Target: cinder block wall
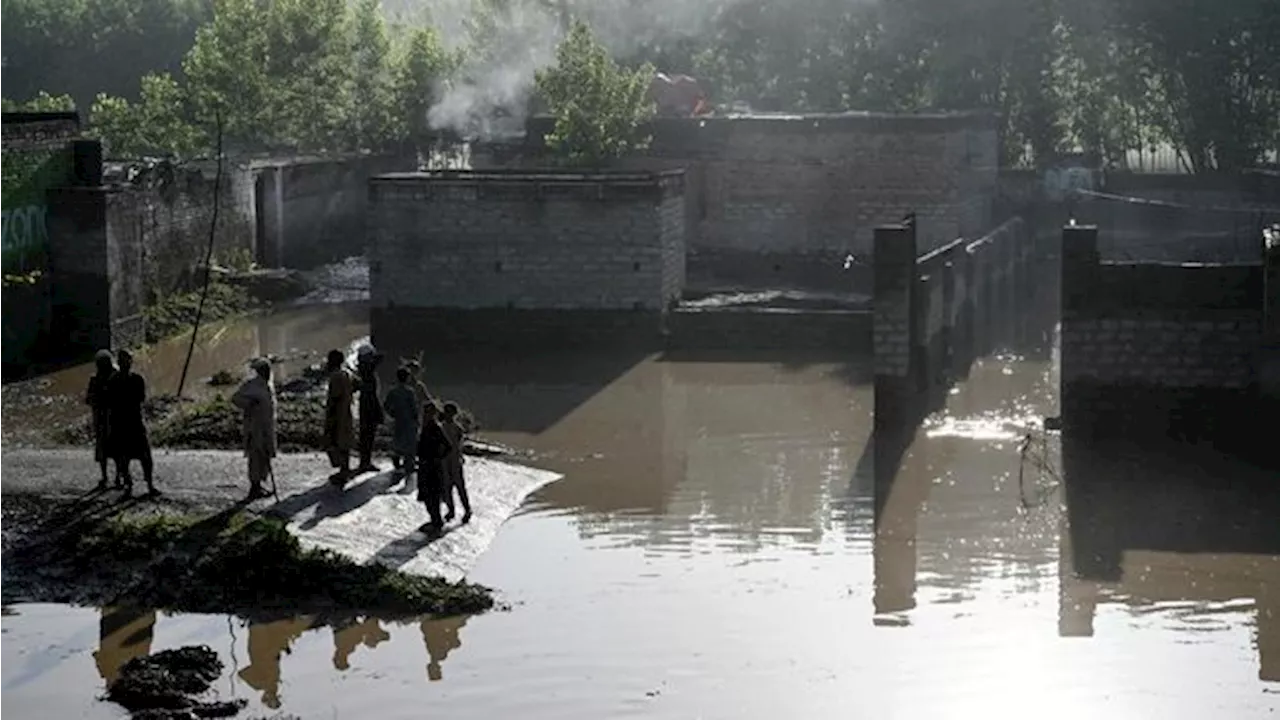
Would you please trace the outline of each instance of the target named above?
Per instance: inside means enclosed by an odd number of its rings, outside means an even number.
[[[372,307],[376,309],[405,308],[662,311],[684,290],[683,172],[675,171],[660,173],[456,172],[388,174],[372,179],[369,188],[372,217],[370,257]]]
[[[841,265],[847,253],[869,254],[874,228],[915,211],[920,248],[927,251],[961,236],[975,238],[989,227],[997,174],[997,135],[991,117],[980,113],[922,114],[853,113],[840,115],[718,117],[702,119],[663,118],[653,122],[650,149],[619,164],[630,169],[685,168],[689,250],[699,272],[731,280],[740,275],[759,276],[754,270],[764,257],[769,271],[765,276],[801,281],[813,275],[815,284],[832,285],[833,278],[821,268]],[[489,147],[472,154],[476,167],[520,167],[544,163],[543,139],[552,126],[545,117],[530,120],[524,144],[514,148]],[[848,273],[835,277],[835,283],[848,282]]]
[[[1203,433],[1248,418],[1256,400],[1256,363],[1263,336],[1263,273],[1262,264],[1200,265],[1101,262],[1098,253],[1098,232],[1095,226],[1077,226],[1063,229],[1062,310],[1060,343],[1062,408],[1068,428],[1098,432]]]
[[[1016,344],[1020,339],[1005,330],[1017,314],[1042,315],[1038,300],[1045,270],[1046,250],[1020,217],[1012,219],[976,241],[960,239],[920,255],[913,222],[885,225],[876,229],[874,262],[875,288],[873,331],[877,428],[896,429],[911,427],[943,399],[952,382],[967,375],[972,362],[1002,345]],[[1036,317],[1029,324],[1044,320]]]

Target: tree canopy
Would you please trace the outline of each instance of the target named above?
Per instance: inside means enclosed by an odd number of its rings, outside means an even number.
[[[393,24],[378,0],[10,0],[4,7],[3,46],[6,96],[46,106],[69,97],[82,109],[92,104],[89,123],[119,152],[207,152],[215,118],[221,117],[229,147],[325,151],[428,143],[438,132],[441,118],[507,112],[535,87],[557,118],[556,146],[568,158],[610,157],[640,143],[623,130],[645,114],[635,96],[646,65],[699,78],[717,107],[808,112],[990,109],[1000,114],[1004,163],[1046,164],[1069,152],[1083,152],[1105,164],[1123,163],[1130,152],[1172,146],[1195,172],[1249,167],[1280,146],[1280,15],[1273,0],[803,0],[709,0],[682,6],[650,0],[432,0],[416,18],[402,8]],[[476,103],[463,112],[442,102],[449,89],[465,89]]]

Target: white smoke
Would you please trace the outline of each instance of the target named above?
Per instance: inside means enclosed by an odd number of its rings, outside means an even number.
[[[552,65],[563,33],[562,17],[570,16],[586,20],[602,43],[618,58],[633,55],[642,45],[672,42],[703,34],[718,15],[741,0],[498,0],[384,0],[384,7],[397,7],[402,14],[424,14],[439,31],[446,47],[452,51],[466,50],[463,65],[438,91],[439,101],[429,110],[428,121],[434,129],[452,131],[464,137],[492,139],[522,135],[537,71]],[[475,11],[482,2],[492,19],[487,32],[475,33]],[[689,72],[693,68],[657,68],[667,72]],[[856,5],[876,0],[834,0]],[[832,0],[809,0],[823,4]]]
[[[438,90],[439,101],[429,110],[428,121],[433,128],[453,131],[465,137],[490,139],[517,136],[522,133],[537,71],[554,63],[556,49],[561,38],[560,26],[546,10],[527,2],[512,5],[495,14],[490,24],[480,31],[467,27],[466,17],[456,23],[465,30],[446,42],[465,51],[462,65]],[[444,13],[433,13],[433,17],[441,17]],[[446,23],[453,24],[452,18],[447,18]]]

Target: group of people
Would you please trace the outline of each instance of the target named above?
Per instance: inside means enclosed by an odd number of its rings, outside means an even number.
[[[335,471],[329,482],[342,488],[357,474],[381,470],[372,462],[377,431],[389,415],[392,423],[392,459],[397,480],[407,482],[410,475],[416,475],[418,499],[425,504],[430,518],[423,531],[438,531],[456,516],[455,494],[463,509],[462,524],[471,521],[472,510],[463,472],[465,433],[456,403],[437,404],[419,377],[420,363],[412,359],[397,369],[395,386],[382,399],[377,372],[382,356],[366,343],[358,349],[355,374],[347,370],[345,353],[335,348],[327,356],[328,385],[324,429],[324,448]],[[132,356],[126,349],[113,354],[104,350],[96,355],[97,372],[90,380],[85,400],[92,408],[95,457],[101,468],[100,490],[108,486],[108,461],[114,461],[116,469],[115,485],[131,495],[130,461],[139,460],[150,495],[159,495],[154,484],[151,448],[142,410],[146,394],[145,380],[132,369]],[[266,484],[272,477],[272,461],[277,453],[277,403],[270,362],[259,358],[250,364],[254,374],[234,392],[230,400],[243,414],[244,452],[248,462],[249,501],[270,495]],[[358,452],[359,466],[351,469],[351,450]],[[358,424],[353,412],[353,403],[358,410]]]
[[[397,369],[395,386],[382,399],[377,372],[383,356],[366,343],[358,349],[355,375],[347,370],[345,356],[339,349],[330,351],[327,358],[328,383],[324,435],[325,450],[335,471],[329,481],[342,488],[355,474],[379,471],[372,458],[377,431],[389,415],[392,423],[392,461],[397,479],[407,482],[409,475],[416,475],[418,499],[426,505],[430,520],[422,530],[435,533],[456,516],[455,493],[463,511],[461,522],[468,523],[473,515],[463,472],[465,431],[460,422],[458,407],[453,403],[438,404],[419,377],[420,364],[412,359]],[[352,449],[359,455],[359,464],[353,471],[350,466]],[[358,411],[358,424],[352,413],[353,399]]]
[[[89,380],[85,401],[91,408],[95,458],[101,473],[98,489],[105,490],[108,486],[108,462],[115,462],[115,488],[124,490],[125,496],[132,496],[133,480],[128,468],[133,460],[139,461],[150,498],[160,495],[154,484],[152,455],[148,432],[143,418],[143,405],[146,398],[146,384],[144,378],[132,369],[132,355],[126,350],[120,350],[113,356],[110,351],[102,350],[95,356],[96,372]]]

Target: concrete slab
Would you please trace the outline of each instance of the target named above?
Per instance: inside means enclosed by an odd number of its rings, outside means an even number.
[[[465,577],[496,536],[501,525],[517,510],[529,494],[562,476],[555,473],[490,459],[469,457],[465,470],[469,494],[474,514],[468,525],[460,523],[460,516],[446,524],[443,535],[433,538],[418,530],[429,518],[425,506],[416,499],[416,480],[396,481],[389,472],[363,476],[341,491],[325,485],[285,498],[267,511],[290,518],[290,529],[306,547],[329,549],[361,563],[374,562],[406,572],[426,576],[441,576],[453,583]]]

